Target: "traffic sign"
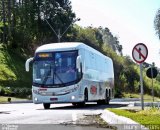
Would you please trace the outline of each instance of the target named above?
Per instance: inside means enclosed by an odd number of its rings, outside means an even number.
[[[143,43],[139,43],[135,45],[132,51],[132,56],[135,61],[140,64],[140,76],[141,90],[141,106],[143,111],[144,109],[144,105],[143,92],[144,94],[143,89],[143,78],[142,74],[143,76],[142,69],[142,64],[140,63],[143,63],[146,59],[148,55],[148,50],[146,46],[146,45],[143,44]]]
[[[152,78],[156,78],[156,77],[158,73],[157,69],[154,67],[150,67],[146,72],[147,77]]]
[[[139,43],[135,45],[132,51],[132,56],[133,58],[136,62],[141,64],[142,63],[145,61],[148,55],[148,50],[145,44],[141,43]]]

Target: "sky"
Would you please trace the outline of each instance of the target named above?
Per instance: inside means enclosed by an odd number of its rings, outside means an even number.
[[[148,56],[145,62],[146,62],[150,63],[155,62],[156,66],[160,68],[160,41],[157,36],[154,27],[154,19],[158,10],[160,7],[160,0],[71,0],[72,10],[76,13],[76,17],[82,19],[75,24],[77,24],[84,27],[91,26],[95,27],[99,27],[100,26],[109,28],[113,35],[118,37],[121,45],[123,46],[123,55],[129,55],[133,60],[132,55],[132,50],[134,46],[138,43],[143,43],[147,46],[148,50]]]

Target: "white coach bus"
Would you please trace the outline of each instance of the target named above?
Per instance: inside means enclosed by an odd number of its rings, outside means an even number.
[[[50,104],[57,103],[71,103],[76,106],[77,105],[84,105],[87,101],[97,102],[97,104],[109,104],[109,99],[113,98],[114,80],[114,76],[113,63],[111,59],[98,51],[82,43],[76,42],[64,43],[54,43],[43,45],[38,47],[33,58],[29,58],[26,62],[25,66],[27,71],[29,71],[29,63],[32,62],[33,64],[33,80],[32,91],[33,101],[35,104],[42,103],[45,109],[50,109]]]

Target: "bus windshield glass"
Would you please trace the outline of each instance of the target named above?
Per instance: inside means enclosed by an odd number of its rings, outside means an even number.
[[[36,56],[33,63],[33,84],[43,85],[47,86],[62,85],[64,86],[67,83],[72,83],[72,82],[77,80],[76,60],[78,54],[77,51],[66,51],[64,52],[46,53],[41,54],[43,53],[36,54]]]

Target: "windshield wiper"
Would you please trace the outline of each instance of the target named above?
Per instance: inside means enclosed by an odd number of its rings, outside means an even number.
[[[57,73],[54,71],[54,75],[58,78],[61,83],[64,84],[64,83]]]
[[[48,71],[47,74],[44,75],[44,78],[42,82],[42,86],[43,84],[44,86],[47,81],[48,77],[51,72],[52,71]],[[50,70],[51,70],[51,69],[50,68]]]

